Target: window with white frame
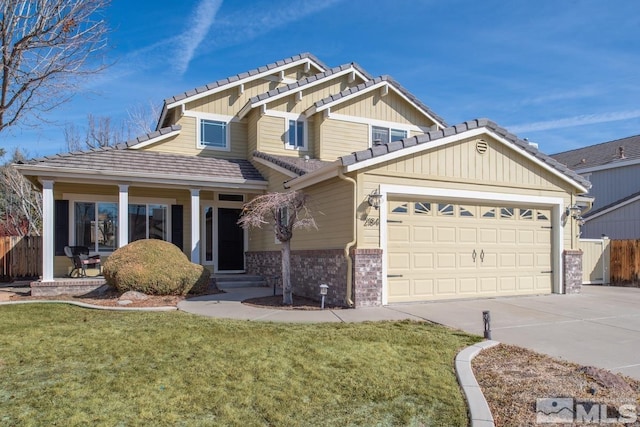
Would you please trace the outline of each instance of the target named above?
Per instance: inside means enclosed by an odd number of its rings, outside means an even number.
[[[118,246],[117,238],[118,234],[118,207],[117,203],[102,202],[74,202],[74,221],[73,225],[74,235],[74,246],[87,246],[91,252],[110,252],[115,250]]]
[[[224,150],[229,150],[227,133],[228,123],[223,121],[204,119],[200,119],[199,146],[209,148]]]
[[[306,145],[305,136],[306,131],[305,129],[306,125],[305,121],[299,120],[288,120],[287,141],[287,148],[296,149],[306,149]]]
[[[384,144],[395,141],[403,139],[407,137],[407,130],[395,129],[386,127],[378,126],[372,126],[371,140],[373,145]]]
[[[129,218],[129,242],[144,239],[153,239],[168,240],[168,206],[156,204],[129,204],[128,210]]]

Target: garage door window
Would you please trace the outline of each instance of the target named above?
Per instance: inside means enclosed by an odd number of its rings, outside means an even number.
[[[520,214],[519,218],[523,220],[533,220],[533,213],[531,209],[521,209],[523,208],[519,209]]]
[[[438,204],[438,211],[437,215],[440,216],[453,216],[455,215],[454,206],[451,204]]]
[[[414,213],[418,214],[423,215],[431,214],[432,210],[431,209],[431,203],[417,202],[415,203],[414,204]]]
[[[390,210],[393,213],[408,213],[408,204],[406,203],[394,202],[389,202]]]

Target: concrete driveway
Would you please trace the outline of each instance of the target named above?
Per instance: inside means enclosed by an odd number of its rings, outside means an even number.
[[[395,305],[387,308],[410,315],[429,320],[477,334],[483,334],[482,311],[489,310],[491,314],[492,339],[505,343],[517,345],[580,364],[597,366],[640,379],[640,289],[603,286],[583,286],[582,294],[572,295],[554,295],[440,302],[420,304]]]

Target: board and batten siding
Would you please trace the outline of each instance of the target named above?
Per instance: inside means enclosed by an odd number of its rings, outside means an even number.
[[[320,160],[333,161],[341,156],[349,154],[355,151],[366,150],[369,146],[369,126],[364,123],[355,123],[329,118],[323,120],[320,126],[320,135],[321,145],[318,151],[318,157]]]
[[[593,209],[597,209],[608,205],[630,195],[638,192],[638,176],[640,176],[640,164],[607,169],[592,172],[588,178],[593,186],[589,191],[589,196],[595,197]]]
[[[436,124],[420,111],[397,94],[393,90],[389,90],[388,95],[382,96],[381,90],[375,90],[363,94],[354,98],[334,106],[331,109],[332,113],[378,120],[395,123],[407,124],[426,127]]]
[[[594,239],[599,238],[604,235],[611,239],[627,240],[628,239],[640,239],[640,221],[637,220],[640,218],[640,201],[636,201],[589,220],[585,224],[582,228],[582,237]]]
[[[241,93],[238,85],[214,94],[186,103],[186,109],[205,113],[219,114],[233,116],[237,114],[249,100],[250,98],[269,91],[287,85],[280,81],[273,81],[261,78],[244,83],[244,91]],[[318,71],[314,70],[306,74],[304,73],[302,65],[291,68],[285,71],[285,78],[290,78],[298,80],[307,75],[312,75]],[[273,74],[274,78],[277,75]]]
[[[226,151],[200,148],[197,147],[197,127],[199,123],[198,118],[182,116],[178,122],[182,127],[179,135],[170,139],[161,141],[155,144],[142,148],[144,150],[160,152],[180,155],[193,156],[213,157],[229,159],[244,159],[247,155],[247,143],[248,129],[247,122],[243,121],[233,121],[229,123],[230,151]]]
[[[301,114],[318,101],[341,92],[350,87],[356,86],[364,81],[357,76],[353,82],[349,83],[349,75],[345,75],[338,78],[334,78],[310,88],[302,90],[302,99],[298,102],[298,92],[294,92],[290,95],[267,104],[267,109],[272,109],[277,111]]]

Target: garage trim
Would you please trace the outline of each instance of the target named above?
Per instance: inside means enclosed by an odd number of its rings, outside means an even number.
[[[563,272],[562,267],[563,237],[562,210],[564,203],[563,198],[559,197],[530,196],[526,195],[463,190],[448,189],[429,187],[416,187],[400,185],[381,184],[379,192],[382,196],[379,210],[380,214],[380,246],[383,250],[382,265],[382,305],[388,305],[388,286],[387,273],[388,269],[387,222],[387,204],[389,195],[400,196],[426,196],[445,201],[462,201],[479,203],[494,202],[525,203],[536,206],[551,208],[552,242],[553,293],[563,294],[562,283]]]

